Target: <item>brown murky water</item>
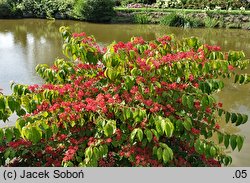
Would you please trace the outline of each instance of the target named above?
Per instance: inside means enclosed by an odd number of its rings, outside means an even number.
[[[73,31],[78,32],[83,32],[94,35],[99,43],[105,45],[114,41],[128,41],[133,36],[141,36],[148,40],[154,39],[164,34],[175,34],[177,38],[195,36],[200,38],[204,43],[220,45],[225,50],[243,50],[248,58],[250,58],[250,31],[240,30],[210,29],[190,29],[172,28],[156,25],[151,25],[101,24],[92,24],[74,21],[55,21],[27,19],[21,20],[0,20],[0,88],[3,88],[6,95],[10,92],[9,82],[12,80],[18,83],[30,84],[35,83],[42,83],[42,80],[35,74],[35,66],[40,63],[48,63],[50,66],[57,57],[63,57],[61,50],[62,42],[58,30],[60,26],[70,26]],[[250,85],[241,86],[232,84],[226,80],[226,85],[223,91],[217,95],[218,99],[224,103],[224,108],[233,112],[241,112],[250,115]],[[236,151],[232,153],[233,158],[233,162],[232,166],[250,166],[250,121],[239,128],[229,125],[222,125],[225,130],[231,133],[238,133],[243,134],[246,138],[244,146],[240,154]],[[14,117],[8,124],[9,126],[14,124]],[[7,125],[0,121],[0,127]],[[250,73],[250,67],[246,72]]]

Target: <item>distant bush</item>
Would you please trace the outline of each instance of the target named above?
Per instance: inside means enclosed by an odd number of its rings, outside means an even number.
[[[160,24],[170,26],[179,27],[184,25],[184,21],[185,21],[182,15],[181,17],[180,15],[175,13],[171,13],[171,14],[165,16],[160,20]]]
[[[160,8],[180,8],[181,6],[181,1],[173,0],[157,0],[156,2],[156,6]]]
[[[113,0],[104,0],[106,1],[100,0],[78,0],[76,3],[74,12],[75,12],[77,18],[83,19],[87,21],[94,22],[109,22],[111,19],[115,14],[115,12],[113,8],[114,6],[115,5]]]
[[[7,1],[8,0],[0,0],[0,17],[8,17],[11,13],[11,8]]]
[[[33,16],[37,17],[41,17],[45,16],[45,13],[43,12],[41,4],[38,3],[38,1],[30,0],[23,0],[21,4],[22,6],[23,14],[26,16],[33,17]]]
[[[7,18],[19,16],[22,14],[21,11],[20,7],[18,3],[18,0],[0,0],[0,18]]]
[[[200,19],[198,18],[194,18],[188,17],[190,18],[185,19],[185,23],[186,21],[185,26],[188,27],[196,28],[199,27],[203,27],[204,26],[204,22]]]
[[[204,26],[204,22],[203,21],[199,19],[186,16],[183,14],[172,13],[170,14],[165,16],[160,20],[160,24],[169,26],[178,27],[190,27],[194,28],[196,27],[200,27]]]
[[[75,0],[35,0],[22,0],[22,2],[21,4],[24,15],[34,17],[55,17],[56,14],[60,14],[63,18],[71,16],[70,15],[72,10],[75,3]]]

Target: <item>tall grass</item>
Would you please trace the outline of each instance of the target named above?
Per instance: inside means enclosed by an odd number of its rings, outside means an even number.
[[[144,14],[135,14],[133,17],[133,22],[139,24],[146,24],[150,23],[150,19],[148,15]]]
[[[205,25],[205,27],[210,28],[220,27],[219,26],[220,23],[218,19],[209,17],[206,17],[204,21]]]

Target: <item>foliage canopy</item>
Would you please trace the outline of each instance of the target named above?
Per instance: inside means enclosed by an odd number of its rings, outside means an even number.
[[[13,94],[8,96],[0,94],[0,119],[6,121],[14,111],[18,116],[15,127],[11,128],[0,129],[0,164],[4,166],[144,166],[216,166],[227,165],[232,162],[232,158],[223,152],[227,148],[236,149],[240,151],[243,145],[244,137],[224,132],[220,127],[220,121],[224,120],[237,126],[242,125],[248,121],[247,115],[225,111],[222,106],[211,94],[218,92],[225,86],[220,77],[234,78],[235,83],[246,84],[250,81],[249,75],[235,73],[236,68],[245,69],[250,62],[246,60],[243,52],[237,51],[221,52],[220,47],[201,44],[197,38],[192,38],[177,40],[172,36],[164,36],[155,40],[147,42],[140,37],[135,37],[126,43],[120,42],[111,44],[105,48],[99,47],[93,36],[88,36],[84,33],[76,33],[72,34],[68,28],[62,26],[60,30],[64,40],[63,51],[68,60],[57,59],[52,67],[45,65],[38,65],[35,71],[47,82],[43,85],[23,85],[12,83]],[[214,135],[218,136],[218,144],[210,137]]]

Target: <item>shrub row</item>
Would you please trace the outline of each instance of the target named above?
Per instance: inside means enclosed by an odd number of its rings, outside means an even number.
[[[78,19],[96,22],[104,22],[109,21],[114,14],[114,9],[113,11],[114,4],[114,0],[107,0],[103,1],[99,0],[0,0],[0,18],[26,17],[43,18],[72,19]]]
[[[19,17],[37,17],[42,18],[49,17],[53,17],[57,16],[59,19],[59,17],[64,18],[72,16],[72,14],[71,10],[74,6],[75,0],[23,0],[13,0],[15,1],[9,0],[1,0],[0,3],[0,17],[6,18]]]
[[[152,4],[151,8],[152,7],[159,8],[174,8],[199,9],[225,9],[238,9],[242,7],[246,8],[244,9],[249,9],[250,7],[250,1],[248,0],[200,0],[154,0],[156,1],[150,0],[117,0],[117,5],[127,6],[129,4],[133,4],[137,3],[142,4],[139,6],[144,6],[144,4]]]

